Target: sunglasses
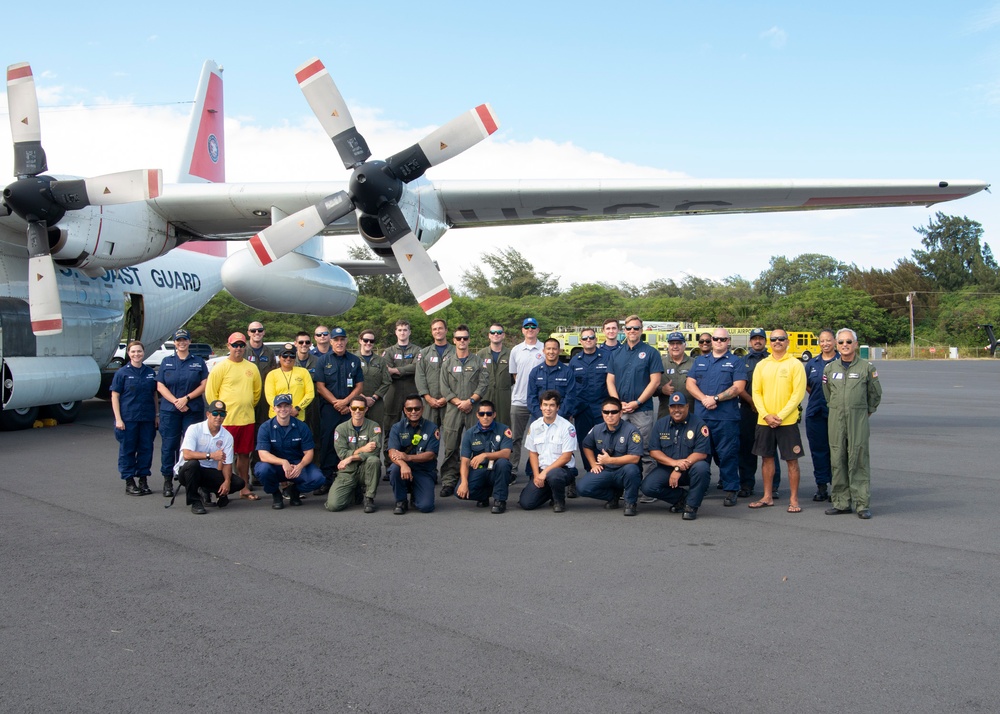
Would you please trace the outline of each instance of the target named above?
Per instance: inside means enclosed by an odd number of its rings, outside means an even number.
[[[417,406],[415,407],[404,407],[404,411],[407,412],[418,412],[422,410],[422,406]]]
[[[318,332],[314,333],[316,337],[325,336],[329,336],[330,334],[328,331],[326,332]]]
[[[494,335],[500,335],[504,334],[504,330],[491,330],[490,329],[489,334]]]
[[[635,331],[641,331],[643,327],[639,326],[627,326],[623,329],[630,332]]]
[[[459,341],[469,341],[471,337],[467,336],[454,336],[454,340]]]
[[[838,340],[838,344],[853,344],[853,340],[849,339],[847,340]]]
[[[287,353],[283,353],[279,356],[283,359],[291,359],[295,358],[296,354],[295,353],[291,353],[285,352]]]
[[[227,413],[226,411],[215,410],[210,412],[211,416],[218,417],[224,417],[228,414]]]
[[[350,409],[353,412],[361,412],[365,411],[365,407],[359,406],[351,406]]]
[[[698,340],[698,344],[711,344],[711,340]]]
[[[788,340],[788,337],[782,336],[772,336],[769,338],[771,342],[783,342]]]
[[[596,336],[582,336],[579,338],[583,341],[591,341],[596,340]]]
[[[606,415],[611,415],[618,414],[622,411],[620,409],[608,410],[603,410],[602,408],[602,413]]]
[[[262,333],[264,332],[264,328],[251,328],[247,330],[250,333]]]
[[[730,337],[717,337],[713,336],[712,339],[713,342],[725,342],[729,341]]]
[[[478,411],[478,416],[483,417],[490,417],[494,415],[494,411],[480,411],[479,413]]]
[[[367,344],[372,344],[376,341],[374,339],[362,338],[361,338],[360,342]]]
[[[311,344],[311,340],[307,340],[301,341],[302,340],[296,342],[296,344],[302,345],[306,345]]]
[[[523,326],[523,329],[538,329],[538,326],[529,324],[530,325],[527,325]]]
[[[231,343],[230,346],[231,347],[235,349],[242,349],[246,347],[246,343],[244,342],[238,342],[236,343]]]

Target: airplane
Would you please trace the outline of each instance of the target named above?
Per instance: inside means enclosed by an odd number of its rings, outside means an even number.
[[[82,399],[95,395],[122,333],[156,346],[223,287],[248,306],[272,312],[333,316],[351,310],[359,292],[353,276],[400,271],[428,315],[451,303],[450,292],[427,251],[451,228],[663,216],[926,205],[967,197],[989,187],[980,180],[851,181],[847,180],[532,180],[432,181],[423,174],[495,133],[500,123],[488,104],[482,104],[435,130],[416,144],[383,160],[371,160],[371,153],[330,74],[317,57],[296,69],[295,78],[351,178],[347,182],[226,183],[222,71],[213,61],[205,62],[192,116],[179,183],[164,185],[159,171],[143,170],[85,180],[46,176],[33,79],[27,63],[8,67],[8,98],[15,149],[15,181],[3,191],[7,217],[0,215],[0,355],[3,361],[1,426],[27,427],[41,407],[61,420],[70,420]],[[322,235],[360,235],[380,261],[322,261]],[[54,264],[58,299],[38,286],[49,281],[47,264]],[[230,252],[222,241],[246,241],[246,246]]]

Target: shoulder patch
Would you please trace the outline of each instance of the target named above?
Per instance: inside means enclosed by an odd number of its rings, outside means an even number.
[[[435,439],[440,439],[440,431],[439,429],[435,429],[434,436]]]
[[[382,430],[380,426],[375,426],[373,430],[374,434],[378,434],[382,432]]]
[[[641,443],[641,435],[637,432],[633,432],[631,439],[633,443]]]
[[[508,427],[504,432],[504,436],[509,437],[507,438],[512,438],[512,430]]]
[[[709,430],[706,424],[701,427],[701,433],[704,437],[708,437],[709,435]]]

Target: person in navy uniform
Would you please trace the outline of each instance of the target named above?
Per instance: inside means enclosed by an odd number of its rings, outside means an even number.
[[[334,444],[334,431],[337,426],[350,418],[349,402],[363,390],[363,372],[360,358],[346,350],[347,336],[343,328],[335,326],[330,335],[330,350],[317,358],[316,392],[320,407],[319,464],[326,480],[316,491],[314,495],[326,495],[330,490],[339,461]]]
[[[601,404],[608,395],[607,386],[608,361],[603,346],[598,349],[596,331],[592,328],[585,328],[580,331],[582,351],[570,359],[569,364],[576,378],[577,404],[574,420],[581,452],[584,439],[595,425],[602,423]],[[572,484],[567,486],[567,498],[576,497],[575,488]],[[583,470],[589,472],[591,465],[584,454],[583,459]]]
[[[691,416],[687,398],[683,392],[677,391],[670,396],[668,404],[669,416],[659,419],[654,425],[650,455],[658,464],[642,482],[641,489],[645,495],[671,503],[670,512],[681,513],[684,520],[695,520],[710,481],[709,457],[711,450],[709,429],[705,422],[696,416]]]
[[[545,391],[554,390],[560,393],[561,400],[559,414],[567,419],[571,419],[576,410],[576,379],[572,367],[559,361],[561,346],[556,338],[549,338],[544,341],[543,348],[544,361],[531,369],[528,375],[528,390],[527,403],[530,415],[530,422],[542,417],[539,397]]]
[[[158,416],[157,389],[156,375],[153,369],[143,364],[145,354],[143,344],[137,340],[128,343],[126,350],[129,362],[117,370],[112,380],[110,390],[115,422],[115,436],[119,444],[118,468],[122,479],[126,482],[126,494],[136,496],[153,494],[146,481],[150,474]]]
[[[809,397],[804,416],[805,427],[817,490],[813,497],[816,502],[830,501],[829,487],[832,477],[828,428],[829,410],[822,387],[825,367],[839,357],[836,347],[836,339],[832,329],[822,329],[819,334],[818,339],[821,352],[806,364],[806,386]]]
[[[156,376],[157,388],[160,398],[160,415],[159,428],[161,439],[161,474],[164,480],[163,497],[174,496],[172,483],[182,437],[190,426],[204,420],[205,404],[203,397],[209,372],[204,359],[190,353],[190,335],[188,330],[180,328],[173,335],[175,353],[163,359]]]
[[[740,488],[739,465],[739,429],[740,417],[739,398],[746,385],[745,362],[729,350],[730,336],[726,328],[716,328],[712,336],[712,352],[696,356],[687,380],[687,391],[695,401],[695,416],[705,421],[710,433],[712,457],[719,466],[721,481],[725,492],[724,507],[736,507]]]
[[[595,426],[584,439],[582,448],[585,457],[592,465],[588,472],[578,478],[577,487],[580,496],[606,500],[605,509],[618,509],[619,496],[624,494],[624,516],[635,516],[642,475],[639,464],[643,454],[642,436],[637,427],[622,420],[622,402],[614,397],[606,397],[601,404],[603,423]]]
[[[271,494],[273,499],[272,508],[278,510],[285,508],[279,484],[289,482],[286,490],[291,506],[302,506],[300,493],[321,487],[325,480],[321,471],[314,463],[315,443],[308,427],[303,421],[292,417],[293,399],[291,394],[283,393],[275,396],[273,404],[276,416],[263,423],[257,433],[256,449],[260,460],[254,468],[255,475],[261,483],[265,493]]]
[[[489,495],[493,497],[492,514],[505,513],[511,469],[510,456],[513,442],[511,429],[496,419],[497,409],[491,400],[482,400],[476,411],[478,424],[465,430],[461,445],[460,482],[456,490],[457,498],[476,500],[478,508],[489,506]]]
[[[609,395],[620,399],[622,403],[622,418],[635,426],[643,437],[643,449],[647,452],[655,416],[652,399],[659,391],[664,369],[660,352],[642,340],[643,323],[638,315],[629,315],[625,321],[626,340],[624,344],[615,351],[609,362],[609,371],[607,381]],[[647,469],[653,466],[652,462],[646,457]]]
[[[419,394],[413,393],[405,399],[403,407],[404,416],[391,428],[388,444],[390,462],[389,477],[395,500],[394,515],[404,515],[408,509],[407,500],[408,490],[412,487],[414,507],[425,514],[434,511],[434,489],[437,479],[437,460],[439,448],[440,434],[437,426],[423,417],[423,400]]]

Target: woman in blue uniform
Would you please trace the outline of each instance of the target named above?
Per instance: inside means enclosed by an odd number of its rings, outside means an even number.
[[[118,468],[122,478],[126,483],[126,494],[136,496],[152,494],[146,479],[150,474],[158,414],[156,374],[153,369],[143,364],[145,354],[143,343],[133,340],[127,347],[128,362],[115,373],[111,386],[111,399],[115,422],[115,436],[119,444]]]

